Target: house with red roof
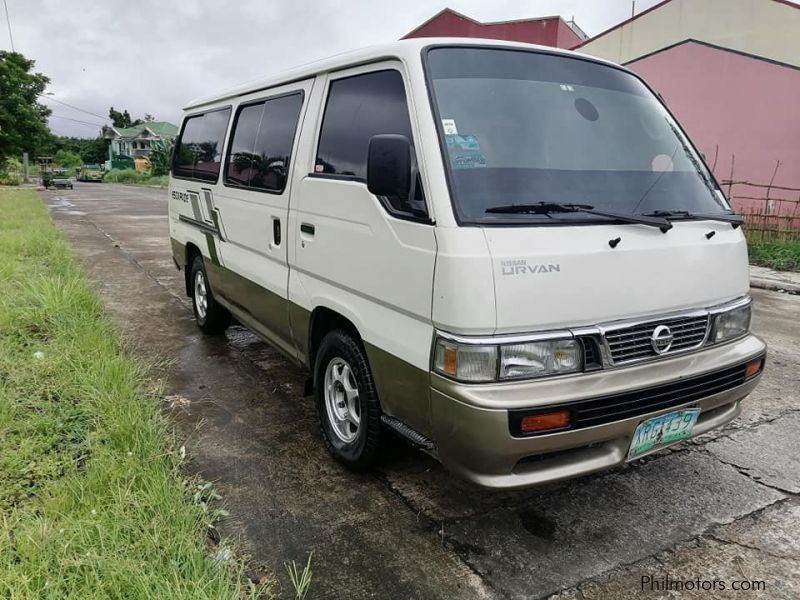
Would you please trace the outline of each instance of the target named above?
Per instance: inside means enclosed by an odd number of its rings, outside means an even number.
[[[561,16],[553,16],[483,23],[469,17],[449,8],[445,8],[407,34],[402,38],[437,37],[469,37],[508,40],[549,46],[568,49],[588,39],[585,33],[572,21],[565,21]]]

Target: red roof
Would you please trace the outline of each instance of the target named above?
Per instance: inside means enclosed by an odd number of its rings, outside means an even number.
[[[575,31],[581,31],[576,26],[568,24],[559,16],[552,16],[536,18],[482,23],[449,8],[445,8],[404,36],[404,38],[433,37],[470,37],[496,39],[538,44],[562,48],[570,48],[583,42],[585,38]]]

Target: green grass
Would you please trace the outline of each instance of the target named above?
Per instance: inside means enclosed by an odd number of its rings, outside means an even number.
[[[153,185],[163,187],[167,187],[168,183],[168,178],[166,175],[153,177],[149,173],[137,171],[133,169],[113,169],[105,174],[103,181],[107,183],[119,183],[143,185]]]
[[[160,393],[147,383],[145,368],[125,352],[60,233],[51,224],[45,209],[33,191],[0,190],[0,435],[0,597],[9,599],[182,598],[240,598],[258,593],[241,579],[241,567],[231,561],[216,562],[208,557],[215,549],[207,546],[208,500],[214,496],[212,488],[185,481],[180,472],[180,457],[159,409]]]
[[[748,244],[749,255],[751,264],[779,270],[800,272],[800,239],[792,239],[760,240],[749,235]]]

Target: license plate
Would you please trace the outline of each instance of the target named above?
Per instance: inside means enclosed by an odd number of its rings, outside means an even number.
[[[692,436],[692,431],[700,413],[700,409],[695,408],[676,411],[641,422],[635,430],[628,454],[629,461],[651,451],[662,448]]]

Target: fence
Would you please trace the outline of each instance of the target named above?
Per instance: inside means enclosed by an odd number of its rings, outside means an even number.
[[[767,184],[736,180],[731,169],[730,179],[720,181],[720,185],[725,190],[734,210],[745,217],[745,228],[749,239],[761,241],[784,240],[800,240],[800,188],[772,185],[781,162],[777,163],[771,182]]]

